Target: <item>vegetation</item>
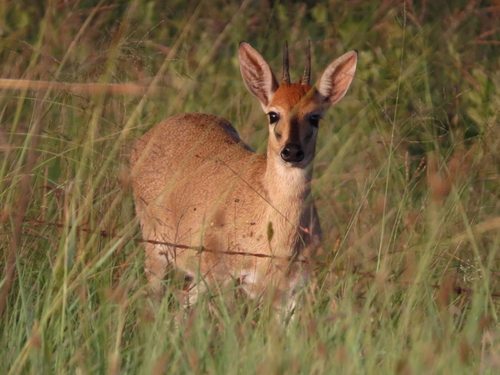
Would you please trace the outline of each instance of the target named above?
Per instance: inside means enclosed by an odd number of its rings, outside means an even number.
[[[0,1],[0,261],[2,272],[0,290],[0,373],[153,374],[169,373],[364,374],[497,374],[500,370],[499,300],[500,296],[500,28],[500,2],[474,0],[438,1],[357,0],[312,2],[231,0],[201,1],[17,1]],[[293,81],[297,79],[303,67],[308,38],[313,44],[313,79],[332,59],[353,48],[359,51],[358,71],[349,92],[321,124],[313,190],[317,200],[325,236],[313,281],[302,294],[301,308],[289,325],[277,325],[265,300],[259,308],[237,290],[214,291],[186,312],[178,305],[175,279],[170,281],[168,295],[155,318],[148,309],[147,285],[142,268],[144,247],[131,239],[140,237],[129,181],[128,158],[133,142],[159,121],[177,113],[195,111],[216,114],[231,120],[244,140],[257,150],[265,150],[268,125],[257,101],[246,90],[238,72],[237,44],[244,39],[257,48],[279,73],[283,41],[289,40]],[[36,81],[53,82],[37,88]]]

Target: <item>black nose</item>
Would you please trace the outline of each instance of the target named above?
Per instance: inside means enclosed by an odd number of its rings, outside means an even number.
[[[296,144],[292,144],[290,143],[285,146],[281,152],[281,158],[286,162],[299,162],[303,160],[305,156],[304,152],[300,146]]]

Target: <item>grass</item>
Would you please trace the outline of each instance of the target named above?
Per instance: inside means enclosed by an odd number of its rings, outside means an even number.
[[[499,299],[500,295],[500,129],[499,125],[500,85],[499,2],[457,1],[438,2],[387,1],[258,2],[215,2],[153,1],[0,2],[0,73],[2,78],[63,83],[38,90],[8,87],[5,80],[0,86],[0,236],[2,276],[0,290],[0,373],[153,374],[170,373],[425,374],[496,374],[500,369]],[[313,281],[302,294],[302,308],[286,329],[271,318],[266,300],[260,310],[236,290],[214,291],[185,314],[176,300],[174,280],[156,318],[148,311],[142,249],[131,237],[140,238],[128,175],[128,156],[134,141],[161,120],[176,113],[199,111],[229,118],[253,149],[265,150],[267,121],[257,102],[246,90],[238,72],[237,43],[244,39],[256,47],[279,73],[283,40],[289,40],[293,81],[301,70],[308,37],[313,41],[313,78],[334,58],[351,49],[359,50],[358,72],[348,93],[321,125],[313,190],[317,200],[325,236],[318,259],[328,265],[317,267]],[[127,85],[109,91],[101,84]]]

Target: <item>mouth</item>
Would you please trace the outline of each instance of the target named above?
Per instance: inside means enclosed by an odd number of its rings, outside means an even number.
[[[277,154],[276,157],[278,159],[278,163],[280,163],[286,167],[287,168],[291,168],[306,169],[306,167],[310,164],[310,160],[308,160],[305,158],[299,161],[284,161],[280,154]]]

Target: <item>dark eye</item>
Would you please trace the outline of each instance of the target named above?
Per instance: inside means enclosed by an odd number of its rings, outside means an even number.
[[[310,125],[314,127],[318,127],[319,123],[319,122],[321,119],[322,118],[318,115],[314,115],[309,118]]]
[[[268,113],[270,124],[272,124],[276,123],[279,119],[279,115],[275,112],[270,112]]]

